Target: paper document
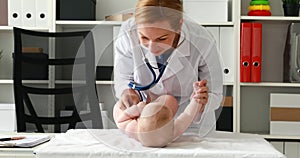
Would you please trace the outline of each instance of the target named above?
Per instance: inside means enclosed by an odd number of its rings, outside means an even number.
[[[4,141],[0,141],[0,147],[32,147],[40,144],[50,140],[50,136],[48,135],[24,135],[24,138],[22,139],[14,140]],[[4,136],[6,135],[0,135],[0,138],[6,138],[15,137],[13,136],[8,136],[10,135]]]

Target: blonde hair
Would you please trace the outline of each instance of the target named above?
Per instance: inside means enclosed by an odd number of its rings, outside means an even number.
[[[183,12],[183,8],[182,3],[178,0],[138,0],[138,2],[135,9],[135,20],[137,24],[149,24],[166,20],[168,21],[173,29],[178,29],[180,25],[179,25],[182,18]]]

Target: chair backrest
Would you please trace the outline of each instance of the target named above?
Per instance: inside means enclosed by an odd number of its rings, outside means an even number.
[[[32,31],[18,28],[14,28],[14,38],[13,69],[14,91],[17,121],[17,132],[64,132],[69,129],[80,128],[102,128],[101,114],[96,91],[95,76],[95,55],[93,37],[91,31],[73,32],[55,32],[57,33]]]

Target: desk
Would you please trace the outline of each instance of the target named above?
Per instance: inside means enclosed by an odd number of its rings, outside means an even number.
[[[71,130],[66,133],[58,135],[43,147],[33,150],[36,154],[37,158],[80,158],[84,157],[95,158],[112,158],[110,157],[127,158],[192,158],[200,157],[209,158],[231,158],[233,157],[238,158],[242,157],[261,158],[284,158],[285,156],[278,151],[259,135],[224,132],[217,132],[205,138],[200,138],[196,136],[188,135],[183,136],[174,142],[163,148],[149,148],[141,146],[137,141],[129,138],[116,129],[112,129],[108,130]]]
[[[33,151],[39,147],[41,146],[36,146],[38,147],[30,148],[0,148],[0,158],[35,158],[34,152]]]

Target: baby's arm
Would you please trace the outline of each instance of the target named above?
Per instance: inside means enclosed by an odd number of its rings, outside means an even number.
[[[137,118],[140,116],[141,112],[145,105],[145,103],[141,102],[140,103],[136,105],[132,105],[132,106],[124,110],[121,109],[121,101],[114,106],[113,112],[113,116],[116,124],[118,128],[125,132],[128,135],[136,139],[137,138],[136,134],[137,130]]]
[[[191,124],[193,121],[197,116],[199,112],[199,111],[203,105],[197,102],[196,101],[192,96],[190,102],[185,109],[184,112],[179,115],[174,121],[174,131],[173,136],[174,139],[181,135]]]

